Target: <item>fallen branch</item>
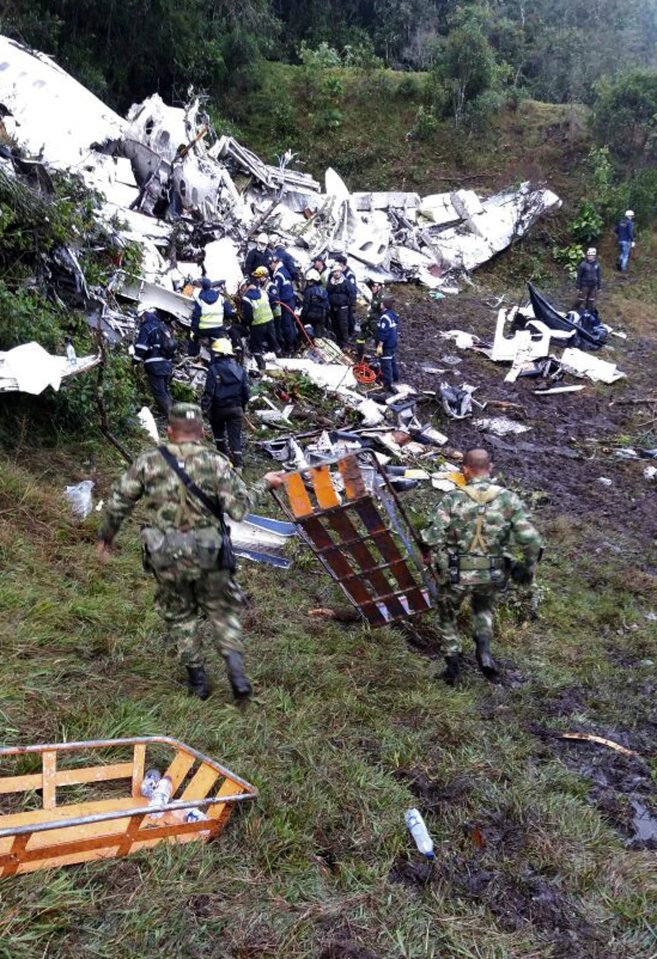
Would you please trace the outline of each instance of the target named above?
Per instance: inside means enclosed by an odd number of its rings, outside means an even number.
[[[624,755],[630,756],[638,758],[638,754],[634,751],[620,745],[608,739],[593,734],[585,733],[566,733],[558,735],[560,739],[587,741],[606,746]]]
[[[106,357],[106,347],[104,338],[101,330],[97,328],[96,335],[100,360],[98,367],[98,372],[95,397],[100,420],[100,428],[101,432],[106,438],[119,452],[128,464],[132,464],[133,458],[129,452],[112,433],[109,427],[109,422],[105,405],[103,392]]]

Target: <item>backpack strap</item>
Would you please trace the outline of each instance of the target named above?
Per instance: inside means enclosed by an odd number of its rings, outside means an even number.
[[[459,490],[478,506],[478,511],[476,521],[475,532],[471,543],[468,549],[468,553],[475,553],[480,552],[485,555],[490,552],[490,548],[484,536],[483,526],[486,513],[489,504],[495,500],[502,491],[502,487],[496,486],[491,486],[485,489],[466,486]]]
[[[202,491],[194,482],[172,453],[165,446],[161,446],[157,448],[162,457],[170,468],[175,472],[188,492],[204,505],[209,512],[218,520],[223,530],[225,523],[223,511],[217,501],[213,500]]]

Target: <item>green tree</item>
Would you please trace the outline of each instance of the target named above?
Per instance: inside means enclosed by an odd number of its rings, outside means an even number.
[[[635,70],[612,82],[604,80],[597,87],[593,121],[594,129],[599,140],[608,145],[614,155],[622,160],[630,161],[632,166],[637,167],[654,160],[657,155],[657,71],[647,70]]]

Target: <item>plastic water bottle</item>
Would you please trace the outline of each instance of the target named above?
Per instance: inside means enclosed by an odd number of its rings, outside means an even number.
[[[420,812],[417,809],[413,808],[406,811],[405,816],[406,824],[413,838],[419,852],[431,860],[435,860],[433,841],[428,831]]]
[[[168,804],[171,800],[173,789],[173,784],[170,776],[163,776],[157,783],[153,790],[151,798],[149,802],[149,807],[156,809],[161,808]],[[159,819],[163,814],[160,812],[153,812],[150,814],[153,819]]]
[[[195,807],[185,811],[184,821],[188,823],[194,822],[207,821],[208,817],[203,811]]]
[[[78,361],[74,346],[70,337],[66,337],[66,354],[69,366],[76,366]]]
[[[146,772],[140,788],[141,795],[151,800],[154,791],[161,778],[161,772],[157,769],[151,769]]]

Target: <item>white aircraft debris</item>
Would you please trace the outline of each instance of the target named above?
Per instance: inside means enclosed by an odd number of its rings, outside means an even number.
[[[57,392],[60,388],[62,379],[87,371],[99,363],[100,357],[92,355],[78,358],[72,364],[66,356],[53,356],[36,342],[30,342],[16,347],[6,352],[0,352],[0,392],[22,392],[39,396],[49,385]]]

